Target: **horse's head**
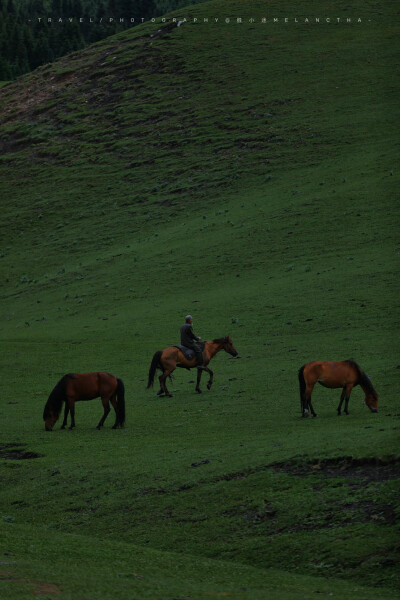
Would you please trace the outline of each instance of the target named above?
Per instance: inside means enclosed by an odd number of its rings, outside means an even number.
[[[234,345],[230,336],[231,335],[227,335],[223,340],[223,349],[230,354],[235,357],[239,355]]]
[[[378,412],[378,398],[379,400],[378,394],[374,391],[375,392],[370,392],[366,394],[365,399],[365,403],[367,406],[371,411],[371,412],[376,413]]]
[[[379,398],[377,393],[373,386],[371,381],[367,374],[358,367],[359,373],[359,380],[358,382],[361,386],[365,394],[365,403],[371,412],[378,413],[378,402]]]
[[[48,402],[44,408],[43,419],[45,422],[45,430],[48,431],[52,431],[53,428],[58,419],[59,416],[54,409],[54,408],[48,406]]]

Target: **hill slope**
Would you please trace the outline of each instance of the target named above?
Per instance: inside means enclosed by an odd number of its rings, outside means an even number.
[[[110,576],[125,575],[114,584],[124,598],[231,593],[234,598],[274,595],[278,598],[310,597],[340,585],[342,597],[391,598],[395,586],[398,558],[395,531],[398,490],[397,434],[399,409],[395,336],[397,293],[395,250],[398,216],[393,201],[399,180],[395,167],[397,137],[393,125],[396,109],[394,2],[378,8],[371,2],[338,3],[333,16],[320,2],[307,3],[307,14],[288,3],[214,2],[186,9],[186,22],[144,24],[36,71],[0,89],[2,242],[0,262],[5,282],[1,294],[4,399],[0,411],[7,433],[1,450],[4,485],[0,495],[7,551],[14,575],[2,584],[20,599],[40,561],[67,598],[101,597]],[[101,410],[99,401],[78,404],[76,431],[43,432],[42,405],[56,382],[65,372],[105,369],[123,378],[127,392],[127,426],[122,432],[109,430],[93,431]],[[144,388],[153,351],[178,341],[179,325],[187,312],[194,314],[196,332],[206,340],[230,333],[241,355],[235,362],[222,355],[215,359],[215,383],[211,392],[194,395],[193,373],[178,372],[173,380],[174,399],[162,400]],[[335,416],[340,391],[315,390],[316,420],[299,420],[297,369],[308,360],[352,357],[368,372],[380,395],[380,413],[372,416],[363,405],[363,392],[354,389],[348,418]],[[56,546],[73,553],[86,544],[85,566],[99,558],[100,538],[108,552],[122,555],[107,573],[102,558],[79,596],[76,590],[84,569],[66,573]],[[158,595],[138,577],[128,557],[130,550],[143,554],[161,586]],[[11,449],[39,454],[36,460],[11,460]],[[177,552],[183,555],[172,580],[165,580],[167,567],[175,564]],[[55,535],[53,562],[41,541]],[[294,578],[293,588],[284,587],[285,572]],[[203,569],[217,586],[204,585]],[[303,22],[310,15],[322,18],[320,23]],[[325,14],[344,21],[324,23]]]

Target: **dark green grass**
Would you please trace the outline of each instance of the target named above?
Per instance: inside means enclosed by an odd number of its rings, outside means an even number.
[[[65,598],[184,598],[204,598],[226,594],[236,598],[312,598],[318,593],[346,598],[391,598],[398,586],[397,500],[398,496],[398,368],[397,258],[395,246],[399,220],[394,200],[398,185],[395,105],[393,4],[379,10],[371,3],[353,3],[352,10],[364,18],[362,25],[261,28],[253,24],[196,26],[188,23],[164,36],[149,38],[159,28],[149,24],[102,42],[2,88],[2,209],[4,238],[0,258],[3,280],[0,329],[2,337],[2,444],[20,444],[2,451],[1,517],[5,543],[1,593],[12,598],[30,597],[41,583],[57,585]],[[121,377],[126,385],[127,421],[125,429],[113,431],[111,414],[102,432],[94,430],[102,412],[100,400],[76,405],[76,430],[45,433],[41,413],[51,389],[65,372],[107,370]],[[177,371],[169,385],[175,396],[166,400],[145,389],[151,357],[157,349],[176,343],[183,316],[194,314],[196,331],[206,340],[230,333],[240,354],[239,360],[220,353],[211,365],[216,374],[213,390],[195,395],[195,372]],[[297,373],[300,366],[311,359],[355,359],[368,374],[380,396],[378,415],[364,407],[362,389],[352,391],[349,416],[335,416],[341,390],[314,389],[313,401],[318,419],[301,420]],[[231,2],[191,8],[192,14],[264,15],[264,3],[241,4]],[[380,459],[379,476],[372,476],[370,465],[341,470],[342,457]],[[44,455],[36,459],[12,461],[6,454],[14,448]],[[334,473],[320,467],[324,459],[338,459]],[[298,11],[288,4],[284,15],[295,17]],[[323,11],[319,2],[306,10]]]
[[[337,579],[327,580],[300,574],[292,575],[277,569],[262,570],[227,561],[213,560],[187,555],[180,552],[162,552],[116,541],[103,541],[100,546],[97,538],[59,533],[54,531],[41,534],[39,543],[32,549],[32,538],[37,539],[37,532],[34,527],[5,524],[1,526],[5,547],[9,549],[1,583],[3,594],[8,597],[30,598],[34,595],[42,594],[51,597],[56,593],[63,598],[114,598],[117,589],[119,597],[129,599],[149,598],[153,599],[229,597],[236,599],[263,599],[267,595],[289,600],[312,598],[317,594],[327,598],[337,594],[349,600],[356,594],[366,598],[378,598],[384,600],[391,597],[378,588],[371,593],[365,586],[357,585],[349,586]],[[51,554],[51,579],[49,573],[48,562],[43,563],[42,558]],[[24,555],[24,561],[16,567],[20,553]]]

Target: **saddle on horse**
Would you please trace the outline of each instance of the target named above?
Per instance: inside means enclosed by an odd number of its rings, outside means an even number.
[[[196,361],[196,366],[201,366],[203,363],[203,359],[202,352],[205,345],[205,341],[200,344],[196,344],[197,348],[180,345],[175,345],[175,347],[181,350],[187,360],[191,361],[196,358],[197,362]]]

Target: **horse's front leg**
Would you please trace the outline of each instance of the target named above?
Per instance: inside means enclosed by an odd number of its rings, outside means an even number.
[[[198,368],[197,371],[197,379],[196,386],[195,390],[199,393],[203,393],[202,392],[200,388],[200,383],[202,374],[202,370],[203,372],[204,368]]]
[[[63,421],[61,428],[61,429],[65,429],[65,428],[67,424],[67,419],[69,411],[69,404],[67,399],[65,402],[64,418]]]
[[[209,378],[209,382],[208,380],[207,386],[208,390],[210,390],[213,382],[213,378],[214,374],[212,370],[210,368],[206,367],[206,371],[208,372],[210,377]]]
[[[348,385],[345,389],[345,406],[344,411],[347,416],[349,414],[348,407],[350,396],[353,387],[352,385]]]
[[[71,418],[71,424],[69,428],[71,431],[75,426],[75,402],[73,399],[70,403],[69,410],[70,410]]]
[[[345,398],[346,391],[346,387],[344,387],[341,394],[340,399],[340,401],[337,410],[338,416],[341,416],[341,409],[343,402]]]

